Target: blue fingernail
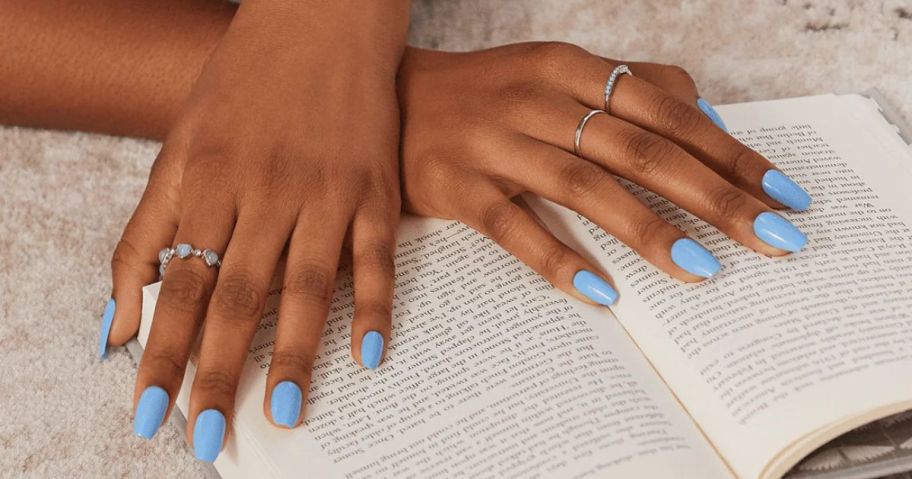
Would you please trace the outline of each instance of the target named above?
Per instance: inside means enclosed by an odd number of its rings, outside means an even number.
[[[681,238],[674,242],[671,249],[672,260],[680,267],[691,274],[707,278],[714,276],[721,268],[720,262],[705,248],[695,241],[689,238]]]
[[[807,237],[789,221],[777,214],[770,212],[763,212],[756,217],[753,224],[753,230],[758,237],[770,246],[792,252],[797,252],[801,250],[807,242]]]
[[[761,182],[764,192],[772,198],[782,204],[794,210],[803,211],[807,209],[812,201],[810,196],[796,183],[786,175],[779,170],[771,169],[764,174]]]
[[[708,117],[720,128],[726,132],[729,131],[727,127],[721,117],[711,104],[702,98],[698,98],[697,103],[698,108]]]
[[[300,388],[292,381],[282,381],[275,386],[272,392],[270,407],[272,418],[275,423],[292,429],[297,423],[300,414],[302,401],[302,393]]]
[[[384,340],[382,334],[376,331],[369,331],[362,337],[361,352],[362,365],[369,369],[376,369],[379,365],[383,354]]]
[[[98,349],[98,356],[102,359],[107,359],[107,350],[108,340],[116,309],[115,300],[112,298],[107,301],[101,320],[101,326]]]
[[[194,427],[193,440],[195,457],[199,460],[207,462],[214,462],[218,456],[221,450],[224,438],[226,423],[224,415],[216,409],[208,409],[201,412],[198,416]]]
[[[141,396],[137,406],[134,421],[134,433],[139,436],[149,440],[153,437],[162,423],[169,404],[169,395],[163,388],[156,386],[150,386],[145,389]]]
[[[594,302],[605,306],[609,306],[615,303],[618,298],[618,293],[612,286],[596,274],[586,270],[581,270],[574,275],[573,280],[574,287],[581,293]]]

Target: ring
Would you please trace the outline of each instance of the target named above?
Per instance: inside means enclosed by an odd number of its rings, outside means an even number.
[[[221,260],[216,252],[210,249],[202,249],[194,248],[191,244],[185,243],[181,243],[172,248],[165,248],[159,251],[159,257],[160,267],[159,265],[160,280],[164,275],[165,269],[173,258],[186,259],[192,257],[197,257],[202,258],[205,264],[209,267],[215,267],[217,268],[221,266]]]
[[[607,114],[607,111],[597,110],[592,110],[582,117],[577,127],[575,135],[574,148],[574,152],[576,156],[581,156],[581,149],[580,144],[582,135],[584,128],[589,120],[593,117],[599,114]]]
[[[613,69],[605,86],[604,93],[604,112],[609,112],[610,97],[613,92],[614,86],[621,74],[633,75],[628,66],[624,64],[620,64]]]

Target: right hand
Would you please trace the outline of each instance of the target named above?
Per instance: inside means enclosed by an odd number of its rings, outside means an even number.
[[[448,53],[408,49],[399,72],[399,98],[403,121],[401,147],[403,199],[407,211],[419,215],[458,219],[487,235],[561,289],[578,298],[609,306],[618,298],[607,277],[576,252],[565,245],[510,199],[528,191],[579,212],[675,278],[693,283],[715,275],[721,264],[703,247],[657,215],[617,182],[615,176],[623,177],[657,193],[713,225],[727,235],[762,254],[777,256],[801,249],[807,240],[802,233],[772,210],[786,204],[804,210],[811,199],[764,157],[742,144],[709,118],[714,112],[698,95],[693,79],[680,67],[628,62],[634,76],[620,76],[611,99],[610,115],[595,115],[582,133],[582,157],[574,156],[573,138],[579,120],[592,109],[605,109],[603,89],[611,71],[619,62],[600,58],[576,46],[560,43],[523,43],[470,53]]]

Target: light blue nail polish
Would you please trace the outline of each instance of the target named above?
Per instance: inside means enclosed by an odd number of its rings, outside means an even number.
[[[115,300],[112,298],[108,300],[101,318],[101,325],[98,349],[98,356],[102,359],[107,359],[107,350],[108,340],[116,309]]]
[[[618,298],[618,293],[612,286],[596,274],[586,270],[581,270],[574,275],[573,280],[574,287],[581,293],[594,302],[605,306],[609,306],[615,303]]]
[[[756,217],[753,224],[753,230],[758,237],[770,246],[792,252],[797,252],[801,250],[807,242],[807,237],[789,221],[777,214],[770,212],[763,212]]]
[[[224,438],[226,423],[224,415],[216,409],[208,409],[201,412],[197,417],[194,428],[193,439],[195,457],[199,460],[207,462],[214,462],[218,456],[221,450]]]
[[[134,433],[138,436],[147,439],[151,439],[155,434],[161,425],[165,416],[169,403],[169,395],[164,389],[158,386],[150,386],[145,389],[141,396],[137,406],[134,421]]]
[[[302,391],[293,381],[282,381],[276,385],[273,389],[271,397],[270,410],[273,420],[276,424],[291,428],[296,426],[301,410],[302,398]]]
[[[715,275],[721,268],[720,262],[713,256],[711,252],[695,241],[689,238],[681,238],[674,242],[671,249],[671,255],[673,262],[689,273],[705,278],[709,278]]]
[[[720,128],[726,132],[729,131],[727,127],[721,117],[711,104],[702,98],[698,98],[697,103],[698,108],[708,117]]]
[[[384,339],[382,334],[376,331],[369,331],[362,337],[361,348],[361,355],[362,365],[369,369],[374,369],[378,367],[382,358],[384,343]]]
[[[807,209],[812,201],[810,196],[796,183],[786,175],[779,170],[771,169],[764,174],[761,182],[764,192],[772,198],[782,204],[794,210],[803,211]]]

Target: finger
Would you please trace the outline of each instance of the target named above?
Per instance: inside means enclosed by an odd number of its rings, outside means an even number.
[[[391,325],[394,276],[394,257],[399,210],[398,206],[388,206],[381,202],[367,202],[359,208],[352,225],[352,241],[353,275],[355,291],[355,311],[352,326],[351,348],[354,359],[365,368],[374,369],[380,366],[388,341]]]
[[[763,254],[777,256],[801,250],[806,242],[806,237],[788,221],[772,212],[767,205],[733,185],[669,140],[610,115],[594,115],[585,128],[581,143],[582,155],[611,172],[653,191],[711,224],[735,240]],[[588,113],[584,106],[578,106],[568,111],[560,122],[571,125],[575,118]],[[572,148],[569,139],[558,139],[556,135],[551,135],[551,141],[557,140],[566,149]]]
[[[493,185],[484,181],[471,182],[478,185],[472,191],[464,192],[465,199],[457,216],[463,222],[486,235],[541,275],[552,284],[566,293],[584,302],[606,306],[614,305],[619,295],[607,276],[572,249],[561,242],[540,223]]]
[[[168,263],[154,313],[153,323],[139,367],[134,395],[134,406],[135,410],[134,431],[142,437],[150,439],[170,412],[182,382],[186,365],[197,339],[199,330],[216,277],[216,269],[205,265],[203,260],[192,255],[181,258],[184,252],[180,250]],[[183,249],[186,245],[222,251],[227,244],[234,221],[234,211],[225,209],[219,198],[212,198],[209,202],[201,199],[195,208],[182,219],[174,239],[177,249]]]
[[[282,218],[269,211],[241,212],[226,252],[205,318],[198,365],[191,392],[186,434],[193,445],[195,457],[201,461],[213,462],[223,448],[234,411],[235,395],[239,379],[248,355],[249,346],[260,321],[267,293],[272,281],[276,265],[292,228],[294,218]]]
[[[623,75],[616,84],[610,99],[610,111],[611,115],[667,138],[683,148],[730,182],[774,208],[788,207],[797,210],[806,210],[811,200],[804,190],[762,155],[754,151],[721,129],[692,103],[684,102],[647,81],[634,76]],[[610,66],[600,62],[602,66],[591,71],[580,84],[576,93],[586,105],[592,108],[604,108],[604,96],[591,93],[592,89],[600,93],[605,78],[610,71]]]
[[[98,353],[103,360],[107,357],[108,345],[121,345],[135,335],[139,327],[142,305],[142,288],[158,279],[158,251],[169,246],[177,229],[177,214],[174,208],[168,204],[166,197],[155,184],[150,183],[126,227],[122,236],[115,249],[111,263],[113,285],[111,298],[106,306],[102,321]]]
[[[316,206],[309,207],[303,211],[290,238],[275,344],[270,366],[264,400],[264,413],[275,426],[293,428],[300,424],[304,417],[302,405],[306,403],[306,397],[310,386],[313,361],[318,351],[334,287],[341,247],[343,243],[351,214],[340,213],[329,217],[323,213],[324,209]],[[321,235],[314,235],[313,231],[320,231]]]
[[[714,276],[721,268],[719,261],[707,250],[680,230],[667,222],[643,204],[611,175],[598,165],[575,156],[561,149],[529,138],[519,140],[510,150],[521,156],[528,168],[500,168],[497,174],[525,187],[531,192],[567,207],[590,219],[604,230],[635,250],[640,256],[676,278],[688,282],[695,282]],[[512,164],[503,160],[502,165]]]

